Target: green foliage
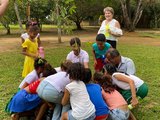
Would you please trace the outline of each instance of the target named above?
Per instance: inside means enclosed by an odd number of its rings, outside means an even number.
[[[73,23],[69,18],[75,11],[76,5],[75,7],[74,0],[63,0],[61,1],[57,1],[55,10],[53,12],[55,13],[52,13],[54,18],[54,22],[58,23],[57,24],[57,27],[60,28],[62,28],[62,32],[67,34],[71,34],[72,32],[73,26],[72,28],[73,24]]]

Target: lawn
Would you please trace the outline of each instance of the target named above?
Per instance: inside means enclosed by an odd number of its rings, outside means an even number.
[[[137,72],[136,71],[136,75],[140,77],[142,79],[148,84],[149,88],[149,93],[147,97],[140,103],[138,107],[137,107],[132,110],[134,114],[138,120],[156,120],[160,119],[160,90],[159,92],[160,85],[159,80],[160,82],[160,77],[159,73],[160,69],[160,57],[159,52],[160,54],[160,48],[157,46],[148,45],[142,44],[130,44],[123,42],[119,42],[118,45],[118,49],[123,56],[126,56],[132,59],[135,63]],[[0,120],[10,120],[9,115],[4,112],[4,109],[6,104],[10,98],[17,90],[20,81],[22,81],[21,74],[23,68],[24,56],[20,54],[21,48],[20,46],[11,51],[5,52],[0,52],[0,74],[0,107]],[[68,42],[64,42],[61,44],[56,44],[52,46],[49,47],[45,46],[45,53],[47,61],[53,65],[55,67],[59,66],[60,62],[64,60],[67,54],[70,50],[70,48],[68,44]],[[82,44],[82,48],[88,52],[90,56],[90,66],[93,70],[93,64],[91,42],[83,42]],[[142,38],[143,36],[139,37]]]

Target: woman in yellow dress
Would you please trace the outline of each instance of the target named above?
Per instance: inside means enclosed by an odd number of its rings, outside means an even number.
[[[34,26],[30,26],[29,29],[29,39],[28,37],[22,45],[23,51],[22,49],[22,54],[25,55],[24,68],[23,67],[22,77],[26,77],[28,73],[30,73],[34,68],[34,59],[38,57],[38,42],[36,37],[39,31],[39,29],[37,25],[32,25]]]

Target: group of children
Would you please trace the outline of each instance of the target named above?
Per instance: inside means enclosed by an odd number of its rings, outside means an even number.
[[[89,67],[89,56],[87,52],[81,48],[81,42],[79,38],[75,37],[70,40],[70,45],[72,50],[67,56],[65,61],[61,63],[60,67],[55,69],[44,59],[40,57],[39,58],[38,47],[40,47],[39,30],[37,24],[30,22],[28,28],[28,32],[26,36],[22,41],[22,46],[23,50],[22,52],[25,56],[24,68],[22,75],[24,79],[19,86],[19,91],[15,94],[7,105],[6,110],[12,113],[12,119],[17,120],[18,118],[17,113],[29,111],[34,109],[39,108],[38,113],[36,116],[36,120],[41,120],[46,110],[48,109],[53,111],[52,120],[106,120],[106,119],[113,120],[128,120],[130,112],[128,106],[130,104],[135,107],[138,103],[137,95],[142,99],[146,96],[148,92],[148,88],[144,81],[134,75],[123,73],[117,70],[116,65],[112,64],[113,60],[107,59],[108,53],[112,48],[111,44],[107,43],[104,34],[98,34],[96,38],[96,42],[92,46],[93,50],[94,66],[95,72],[92,77],[91,69]]]

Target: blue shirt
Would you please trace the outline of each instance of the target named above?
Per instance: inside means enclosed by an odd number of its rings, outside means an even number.
[[[104,55],[105,55],[108,50],[111,46],[109,43],[105,42],[104,47],[104,49],[102,50],[100,50],[97,44],[98,43],[94,43],[92,46],[95,52],[95,56],[96,58],[100,58]]]
[[[107,105],[103,99],[101,91],[101,87],[97,84],[86,84],[86,86],[90,99],[94,105],[96,110],[96,116],[99,116],[109,114],[109,110]]]

